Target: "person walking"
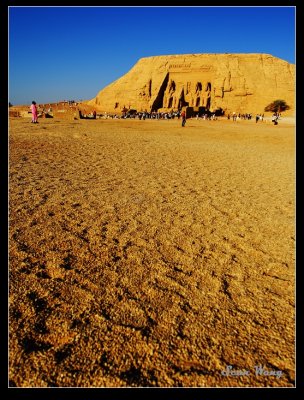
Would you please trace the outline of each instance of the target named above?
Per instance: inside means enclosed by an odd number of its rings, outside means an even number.
[[[186,123],[186,115],[185,111],[182,111],[181,115],[182,119],[182,127],[184,127]]]
[[[35,101],[32,101],[32,103],[30,107],[31,109],[32,115],[32,119],[31,123],[38,123],[38,113],[36,103]]]
[[[275,124],[273,125],[278,125],[278,121],[279,117],[278,113],[274,113],[272,117],[272,122]]]

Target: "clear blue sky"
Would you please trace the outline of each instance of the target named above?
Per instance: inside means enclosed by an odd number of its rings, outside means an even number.
[[[193,7],[120,7],[34,7],[9,7],[9,101],[13,104],[30,104],[33,99],[38,103],[44,103],[62,100],[85,100],[93,98],[103,88],[128,72],[141,57],[160,55],[206,53],[267,53],[295,64],[295,7]]]

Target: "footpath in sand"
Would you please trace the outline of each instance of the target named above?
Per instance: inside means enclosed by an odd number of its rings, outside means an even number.
[[[46,119],[35,125],[24,119],[12,118],[10,122],[9,149],[9,385],[21,387],[233,387],[293,387],[295,379],[295,125],[248,122],[188,120],[185,129],[178,120],[116,120],[68,121]]]

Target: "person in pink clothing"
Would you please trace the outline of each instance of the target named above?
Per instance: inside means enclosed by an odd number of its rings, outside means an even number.
[[[32,101],[32,103],[30,107],[31,108],[32,116],[32,121],[30,122],[34,123],[38,123],[38,113],[36,103],[35,101]]]

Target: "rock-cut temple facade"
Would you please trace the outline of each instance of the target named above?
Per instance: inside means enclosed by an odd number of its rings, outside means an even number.
[[[295,65],[268,54],[191,54],[185,55],[159,56],[143,58],[138,61],[129,72],[100,91],[95,98],[87,102],[101,112],[119,113],[124,109],[134,109],[138,111],[164,111],[179,110],[186,106],[214,111],[220,109],[227,113],[235,112],[240,113],[261,113],[268,104],[278,99],[286,101],[293,113],[295,105]]]

